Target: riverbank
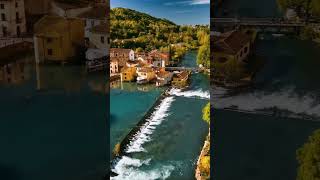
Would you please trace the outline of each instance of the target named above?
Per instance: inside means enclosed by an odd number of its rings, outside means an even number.
[[[210,170],[211,172],[210,165],[210,132],[209,133],[207,136],[203,146],[199,157],[197,162],[195,174],[195,178],[198,180],[209,180],[210,178]],[[209,130],[210,131],[210,128]]]

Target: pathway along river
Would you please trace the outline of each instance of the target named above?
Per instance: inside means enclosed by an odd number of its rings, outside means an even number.
[[[153,111],[152,116],[146,121],[150,122],[138,132],[128,145],[127,151],[128,155],[121,157],[112,170],[119,175],[110,179],[132,180],[171,179],[194,179],[194,171],[197,159],[206,136],[208,132],[208,126],[202,119],[202,109],[209,100],[209,81],[208,77],[202,74],[193,74],[190,89],[184,92],[180,92],[176,90],[171,91],[172,95],[164,98],[158,106]],[[111,89],[111,145],[110,150],[134,127],[144,114],[152,105],[163,90],[149,86],[138,86],[126,83],[123,90],[115,89]],[[182,66],[192,67],[196,66],[196,51],[191,51],[187,53],[182,61]],[[148,91],[147,92],[139,91],[138,88]],[[129,90],[125,88],[131,87]]]
[[[261,58],[266,61],[264,68],[257,75],[254,88],[231,96],[225,89],[214,87],[211,96],[212,104],[216,110],[214,114],[215,138],[215,161],[214,178],[221,180],[227,179],[266,180],[274,179],[277,180],[291,180],[296,178],[297,169],[296,150],[304,144],[311,132],[320,127],[320,86],[319,82],[320,72],[318,69],[319,65],[320,49],[319,45],[309,41],[302,41],[294,38],[286,37],[277,37],[270,35],[260,35],[256,45],[256,50],[257,58]],[[264,1],[252,0],[228,0],[225,8],[232,7],[232,11],[241,16],[251,17],[256,16],[278,16],[277,7],[274,1]],[[241,113],[223,109],[231,106],[237,106],[239,110],[249,111],[252,113]],[[261,114],[258,110],[262,110],[262,112],[267,114],[271,112],[271,116]],[[307,117],[312,117],[312,122]]]

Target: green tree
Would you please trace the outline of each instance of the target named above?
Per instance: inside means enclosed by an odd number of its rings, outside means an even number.
[[[199,66],[201,63],[204,67],[209,68],[210,68],[210,47],[209,40],[208,42],[204,44],[201,46],[200,47],[198,51],[197,58],[197,63]]]
[[[202,119],[209,124],[210,124],[210,112],[211,110],[210,103],[211,102],[207,103],[205,107],[203,108],[202,112],[203,114]]]
[[[305,143],[301,148],[297,150],[297,159],[299,164],[297,176],[297,180],[319,180],[320,178],[320,129],[318,130],[317,130],[309,137],[308,142]]]

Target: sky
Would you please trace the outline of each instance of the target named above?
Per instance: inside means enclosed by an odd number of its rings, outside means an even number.
[[[192,25],[209,24],[210,20],[210,0],[110,0],[111,8],[120,7],[133,9],[138,11],[143,12],[158,18],[165,18],[177,24],[182,25]]]

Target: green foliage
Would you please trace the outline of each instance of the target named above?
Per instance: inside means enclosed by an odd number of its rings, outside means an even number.
[[[297,158],[299,165],[298,169],[297,180],[319,180],[320,178],[320,130],[316,130],[309,138],[308,142],[304,144],[301,148],[297,150]]]
[[[209,125],[210,123],[210,112],[211,108],[210,107],[210,103],[207,103],[207,104],[203,109],[202,111],[203,115],[202,117],[204,121],[208,123]]]
[[[199,49],[197,56],[197,63],[198,65],[202,64],[204,67],[209,68],[210,68],[210,39],[208,34],[203,36],[199,39],[201,39],[200,44],[202,44]]]
[[[318,0],[277,0],[278,5],[280,8],[280,9],[284,11],[285,10],[288,8],[290,8],[295,9],[299,16],[300,15],[320,15],[320,1]]]
[[[300,36],[301,36],[302,39],[307,40],[313,40],[311,39],[315,38],[316,35],[312,27],[311,26],[308,26],[304,27],[304,28]]]
[[[197,33],[206,32],[209,34],[209,26],[181,26],[177,25],[170,21],[165,19],[156,18],[144,13],[139,12],[134,10],[123,8],[113,8],[110,13],[110,17],[111,25],[110,29],[112,42],[111,46],[121,48],[129,48],[134,49],[141,48],[147,51],[154,49],[167,48],[172,45],[174,45],[172,50],[173,60],[179,57],[188,49],[193,49],[199,46]],[[168,48],[166,51],[169,52]]]

